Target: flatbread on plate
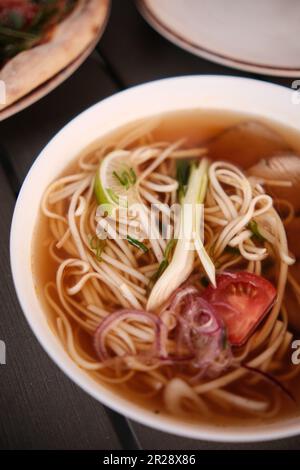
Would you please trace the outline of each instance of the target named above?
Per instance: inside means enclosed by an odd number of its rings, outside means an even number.
[[[78,0],[78,3],[70,15],[55,27],[52,32],[50,39],[46,42],[18,54],[7,62],[0,71],[0,79],[5,83],[6,93],[6,99],[5,104],[0,105],[0,110],[4,109],[34,89],[48,80],[59,72],[78,57],[89,45],[97,35],[106,17],[109,0]]]

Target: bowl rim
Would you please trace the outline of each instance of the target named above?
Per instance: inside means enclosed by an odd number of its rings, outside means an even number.
[[[114,392],[108,391],[106,387],[89,378],[87,373],[78,367],[68,356],[47,323],[48,332],[36,322],[35,313],[32,313],[32,304],[26,287],[24,278],[31,272],[30,285],[34,290],[35,285],[31,267],[31,244],[28,250],[28,258],[23,258],[20,249],[21,239],[24,235],[24,231],[19,230],[20,224],[26,215],[26,199],[31,197],[31,186],[34,181],[36,185],[39,168],[49,163],[49,155],[56,145],[61,145],[62,137],[68,136],[80,125],[101,112],[119,102],[126,101],[154,92],[160,95],[168,90],[182,91],[191,87],[206,86],[211,90],[211,84],[218,85],[233,91],[240,87],[245,92],[251,90],[258,93],[261,98],[267,93],[276,100],[280,96],[280,107],[286,99],[290,100],[292,90],[278,85],[253,79],[230,76],[198,75],[187,76],[167,78],[135,86],[115,94],[95,104],[81,113],[65,125],[49,142],[40,153],[32,165],[24,181],[17,200],[12,220],[10,236],[10,256],[12,275],[18,299],[26,319],[35,336],[48,355],[61,370],[75,383],[96,400],[118,412],[130,419],[158,430],[189,438],[220,442],[234,442],[238,443],[247,442],[266,441],[294,436],[300,433],[300,418],[284,420],[271,425],[246,427],[236,426],[231,427],[211,426],[206,423],[200,423],[196,425],[172,417],[156,414],[120,396]],[[34,306],[39,309],[40,320],[45,324],[46,320],[42,305],[35,290]],[[288,106],[291,114],[296,116],[296,111]],[[26,226],[31,234],[31,242],[34,229]],[[71,159],[62,166],[67,166]],[[295,128],[300,130],[300,124]],[[106,134],[101,132],[101,138]],[[42,192],[46,189],[44,185]],[[116,125],[115,130],[120,126]],[[204,103],[204,108],[208,105]]]

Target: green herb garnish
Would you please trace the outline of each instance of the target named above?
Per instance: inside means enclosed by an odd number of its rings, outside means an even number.
[[[131,168],[130,167],[129,172],[130,180],[132,184],[132,185],[136,183],[137,177],[135,171]]]
[[[133,246],[140,249],[145,253],[147,253],[149,250],[147,246],[143,243],[133,238],[128,235],[127,236],[127,241]]]
[[[187,160],[180,160],[176,162],[176,178],[179,184],[178,189],[178,196],[180,202],[185,195],[190,172],[190,168],[191,166],[189,161]]]
[[[91,249],[94,253],[98,261],[102,261],[101,255],[104,249],[106,244],[106,240],[103,240],[99,239],[95,234],[94,236],[90,238],[89,243]]]
[[[169,262],[164,258],[159,265],[158,269],[151,277],[148,284],[147,289],[148,292],[152,289],[154,285],[169,265]]]
[[[154,285],[166,269],[168,266],[171,260],[172,253],[177,241],[176,239],[170,239],[165,249],[164,253],[164,257],[160,264],[159,265],[158,270],[151,276],[148,287],[148,290],[151,290]]]
[[[135,184],[137,179],[136,174],[132,168],[128,169],[130,170],[124,170],[119,174],[115,171],[113,171],[113,176],[118,180],[120,184],[126,188],[127,191],[129,188]]]
[[[252,233],[252,237],[255,237],[258,241],[263,242],[265,241],[265,239],[261,234],[259,230],[257,222],[255,220],[251,220],[248,224],[247,227]]]
[[[172,254],[173,248],[175,247],[177,240],[175,239],[170,239],[165,249],[164,254],[165,259],[169,262]]]

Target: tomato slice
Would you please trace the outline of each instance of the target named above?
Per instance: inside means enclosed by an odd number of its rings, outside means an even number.
[[[203,296],[215,308],[227,327],[227,334],[229,342],[235,346],[239,346],[243,345],[257,326],[268,312],[275,300],[276,294],[276,290],[272,284],[267,280],[260,276],[246,272],[230,273],[232,272],[226,272],[217,276],[217,287],[210,286],[204,291]]]

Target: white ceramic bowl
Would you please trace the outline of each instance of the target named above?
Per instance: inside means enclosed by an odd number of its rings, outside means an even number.
[[[254,80],[233,77],[211,76],[188,76],[157,81],[132,88],[106,99],[87,110],[74,119],[55,136],[36,159],[23,184],[15,209],[11,230],[11,263],[14,282],[19,300],[29,325],[45,350],[57,365],[76,383],[89,394],[104,404],[124,415],[143,424],[168,432],[192,438],[219,441],[233,441],[237,442],[267,440],[286,437],[300,433],[300,417],[274,423],[252,427],[219,427],[214,424],[190,424],[174,417],[166,417],[154,414],[118,395],[97,383],[75,364],[66,353],[49,327],[45,316],[36,294],[31,265],[33,231],[37,220],[42,194],[50,182],[57,177],[70,161],[91,143],[102,136],[132,121],[165,112],[189,109],[220,109],[251,113],[271,119],[300,130],[300,104],[293,104],[293,92],[286,88]]]

